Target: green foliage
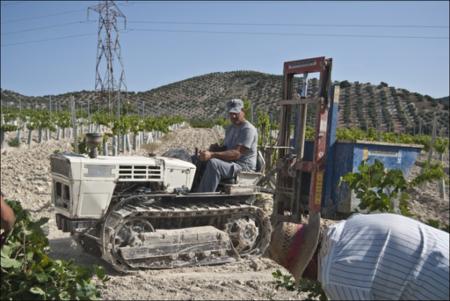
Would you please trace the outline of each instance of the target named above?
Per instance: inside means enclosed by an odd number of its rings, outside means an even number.
[[[136,133],[143,130],[149,131],[153,130],[160,131],[166,133],[169,131],[169,126],[179,123],[183,122],[184,120],[181,116],[171,116],[149,117],[143,118],[137,115],[122,115],[119,119],[115,118],[111,119],[112,127],[113,134],[125,134],[129,132]]]
[[[278,127],[278,123],[276,122],[272,122],[268,113],[266,112],[261,111],[257,111],[257,120],[255,125],[258,130],[258,146],[272,145],[276,142],[272,140],[271,133],[272,131],[277,129]]]
[[[424,146],[424,151],[429,151],[432,145],[431,144],[431,136],[425,135],[417,135],[413,137],[415,138],[414,139],[415,143],[420,144]]]
[[[307,126],[305,130],[305,139],[310,140],[314,140],[315,138],[315,132],[314,128]]]
[[[96,112],[90,116],[92,121],[93,122],[97,124],[107,126],[111,126],[112,123],[114,118],[111,115],[104,112],[102,112],[98,111],[100,112]]]
[[[420,185],[427,182],[443,179],[447,179],[447,176],[444,170],[442,163],[439,162],[435,163],[429,163],[427,162],[423,168],[421,174],[419,175],[411,181],[411,185],[414,186]]]
[[[8,143],[9,146],[13,147],[17,147],[21,144],[20,143],[19,139],[15,138],[11,140]]]
[[[400,133],[390,132],[385,132],[377,131],[373,128],[368,128],[366,132],[358,128],[338,128],[336,131],[337,140],[344,141],[350,141],[354,142],[358,140],[373,141],[386,142],[390,143],[411,144],[415,144],[422,145],[424,151],[428,151],[432,146],[437,152],[442,153],[448,150],[449,140],[448,138],[437,137],[435,141],[434,145],[432,145],[431,140],[431,136],[427,135],[412,135]]]
[[[251,108],[252,104],[250,100],[246,98],[242,98],[244,107],[243,110],[246,117],[246,119],[251,120]]]
[[[393,212],[395,208],[394,207],[393,201],[399,197],[402,198],[406,198],[406,193],[405,191],[408,187],[408,183],[404,178],[401,170],[391,169],[393,170],[386,171],[382,162],[376,159],[373,165],[369,165],[367,161],[362,161],[358,168],[359,173],[348,173],[342,177],[342,181],[348,183],[350,189],[354,191],[357,198],[360,200],[359,209],[367,209],[370,211]]]
[[[346,182],[360,201],[359,208],[371,211],[394,212],[393,200],[399,199],[399,208],[402,215],[411,216],[408,207],[408,202],[409,196],[407,190],[423,183],[443,179],[448,179],[444,171],[441,163],[426,164],[422,173],[409,182],[404,177],[401,171],[396,169],[389,170],[385,170],[383,163],[376,159],[373,164],[369,165],[367,160],[363,160],[358,168],[358,172],[353,173],[349,173],[341,177],[341,183]]]
[[[88,113],[84,110],[82,110],[80,109],[76,111],[76,118],[88,118]]]
[[[214,120],[214,125],[218,125],[224,127],[230,126],[231,122],[229,118],[220,117]]]
[[[272,275],[275,279],[277,289],[281,287],[285,288],[289,291],[297,290],[299,293],[302,292],[308,293],[308,299],[318,298],[320,300],[328,300],[326,295],[321,286],[320,282],[307,279],[303,278],[299,280],[299,285],[296,287],[294,278],[288,274],[284,274],[278,269],[274,272],[272,272]]]
[[[1,124],[0,130],[4,132],[9,132],[17,130],[17,126],[10,124],[3,124],[2,126]]]
[[[437,152],[441,154],[447,151],[449,147],[449,139],[446,139],[438,137],[435,140],[433,147]]]
[[[70,112],[66,111],[60,111],[55,114],[55,122],[57,126],[64,129],[65,128],[69,128],[71,125],[71,116]]]
[[[356,128],[338,128],[336,131],[336,136],[337,140],[344,141],[350,141],[363,140],[366,136],[365,132],[363,130]]]
[[[32,220],[28,211],[23,210],[19,202],[8,200],[7,201],[14,211],[16,216],[16,222],[12,231],[1,251],[1,300],[8,300],[22,299],[27,300],[95,300],[101,297],[99,289],[100,285],[94,283],[93,277],[97,277],[103,286],[108,279],[101,267],[86,268],[75,265],[72,261],[54,260],[48,256],[49,247],[48,240],[41,227],[47,222],[49,218],[42,218],[37,221]]]

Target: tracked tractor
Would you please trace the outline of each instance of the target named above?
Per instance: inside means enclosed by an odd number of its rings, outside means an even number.
[[[310,213],[308,230],[313,244],[317,244],[325,160],[328,141],[328,113],[333,97],[331,85],[331,59],[319,58],[284,63],[284,84],[283,99],[277,103],[281,106],[281,114],[278,150],[278,159],[275,169],[268,173],[276,182],[273,210],[271,217],[255,204],[257,196],[261,190],[258,184],[264,182],[264,158],[258,151],[257,172],[242,172],[235,178],[220,184],[217,192],[197,193],[191,191],[197,166],[189,162],[168,156],[98,156],[95,149],[101,141],[101,134],[87,134],[87,145],[92,149],[88,155],[73,153],[58,153],[50,156],[53,186],[52,199],[56,212],[56,223],[60,230],[71,233],[86,251],[101,257],[119,271],[126,272],[142,269],[158,269],[189,266],[219,264],[236,261],[239,257],[258,256],[263,255],[269,245],[273,227],[286,222],[301,224],[303,215]],[[307,105],[317,105],[313,161],[307,161],[303,159]],[[307,74],[320,72],[319,97],[307,97]],[[293,79],[295,74],[304,74],[303,85],[294,92]],[[310,180],[307,206],[303,203],[305,186],[304,176],[309,174]]]
[[[123,272],[149,268],[157,269],[188,266],[220,264],[234,261],[241,257],[262,255],[269,245],[271,230],[270,217],[254,204],[258,193],[256,182],[261,176],[262,172],[242,172],[231,183],[222,183],[219,191],[208,193],[194,193],[190,192],[197,166],[189,162],[172,157],[156,156],[98,156],[96,149],[102,138],[101,134],[91,133],[86,135],[91,151],[88,155],[73,153],[58,153],[50,156],[53,186],[52,197],[56,212],[56,222],[59,229],[72,234],[85,250],[106,260],[117,270]]]

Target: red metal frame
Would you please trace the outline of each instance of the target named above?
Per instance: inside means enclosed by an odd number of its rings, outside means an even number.
[[[303,153],[304,145],[301,145],[299,153],[294,160],[286,156],[288,151],[287,149],[282,150],[279,155],[280,165],[284,163],[284,167],[278,175],[277,188],[280,191],[275,193],[274,212],[278,221],[301,222],[301,210],[300,200],[301,180],[295,179],[302,176],[298,171],[311,173],[311,178],[308,205],[309,212],[320,212],[324,176],[328,119],[328,113],[331,96],[329,92],[331,88],[331,73],[332,59],[327,59],[324,57],[316,57],[307,59],[285,62],[284,65],[284,91],[283,100],[289,100],[293,99],[293,83],[294,75],[298,74],[313,73],[320,72],[319,93],[316,104],[317,105],[313,157],[312,161],[303,161]],[[287,104],[287,102],[283,102],[282,113],[280,125],[280,135],[279,146],[290,146],[290,118],[292,111],[292,104]],[[307,121],[304,120],[295,125],[301,131],[303,131]],[[306,104],[300,104],[300,110],[304,110],[302,116],[306,119]],[[301,133],[298,143],[304,143],[304,138]],[[287,195],[291,198],[288,206],[285,199]],[[292,170],[289,174],[289,168],[297,171],[294,176]]]

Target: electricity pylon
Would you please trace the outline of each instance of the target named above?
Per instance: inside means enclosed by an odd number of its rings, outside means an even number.
[[[120,116],[121,108],[121,91],[126,92],[127,88],[125,82],[125,76],[124,67],[121,56],[121,49],[119,39],[118,18],[123,18],[124,22],[124,30],[126,27],[126,17],[114,2],[109,0],[101,1],[96,5],[89,7],[87,12],[89,17],[89,11],[92,10],[99,14],[98,29],[98,38],[97,49],[96,66],[95,89],[99,94],[101,103],[107,101],[110,115],[115,111],[118,117]],[[114,74],[120,74],[118,81]]]

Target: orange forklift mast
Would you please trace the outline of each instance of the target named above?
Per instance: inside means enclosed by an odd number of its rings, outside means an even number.
[[[333,98],[331,76],[332,58],[317,57],[308,59],[285,62],[284,66],[283,99],[277,103],[282,106],[281,111],[280,130],[278,138],[278,154],[277,165],[278,171],[274,199],[274,205],[272,219],[273,224],[280,222],[290,222],[299,223],[303,214],[310,213],[320,213],[321,207],[327,145],[329,108]],[[307,109],[312,105],[316,106],[314,143],[312,160],[307,162],[304,158]],[[316,97],[307,97],[308,82],[307,78],[310,73],[319,73],[319,89]],[[310,176],[308,203],[308,207],[304,206],[301,200],[302,185],[306,182],[301,180],[308,172]],[[294,75],[303,75],[302,82],[294,94]]]

